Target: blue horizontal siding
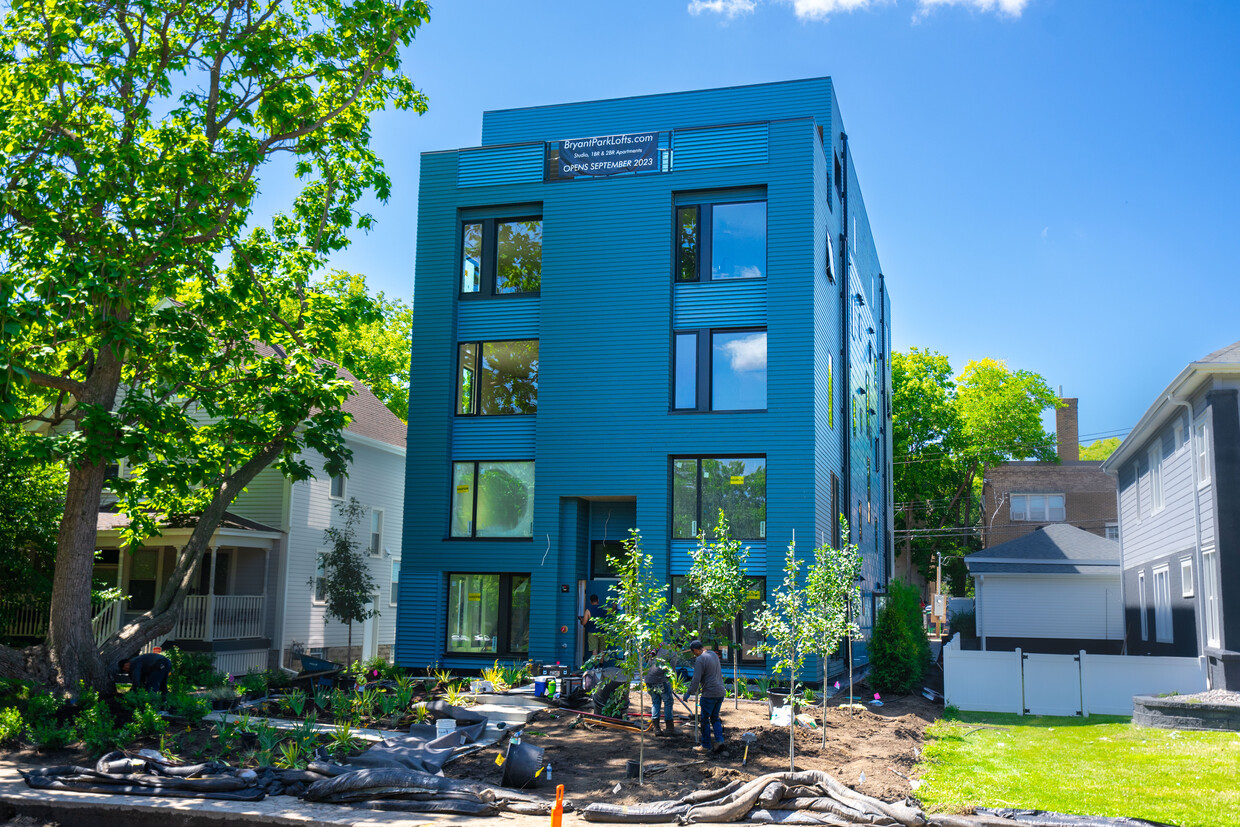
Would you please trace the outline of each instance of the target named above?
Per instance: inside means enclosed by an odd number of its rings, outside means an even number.
[[[747,572],[753,577],[767,577],[768,600],[779,581],[772,579],[773,573],[768,566],[767,542],[763,541],[749,541],[742,544],[749,549]],[[675,576],[686,576],[692,566],[691,552],[697,548],[696,540],[674,539],[670,541],[670,575]]]
[[[536,437],[536,417],[528,415],[457,417],[454,421],[451,453],[453,461],[466,460],[527,460],[535,457]]]
[[[462,301],[458,303],[457,316],[457,331],[458,341],[489,341],[520,338],[537,338],[539,330],[539,299],[534,297],[512,297],[486,301]]]
[[[764,279],[677,284],[673,288],[674,303],[673,324],[676,329],[729,326],[764,326],[767,322],[767,283]]]
[[[675,132],[672,166],[677,170],[686,170],[768,163],[769,129],[767,123],[759,123]]]
[[[545,158],[545,147],[542,143],[511,146],[487,147],[459,151],[457,186],[462,188],[514,183],[542,181]]]

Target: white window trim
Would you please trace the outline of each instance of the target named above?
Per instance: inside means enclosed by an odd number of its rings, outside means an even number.
[[[326,564],[325,559],[328,553],[326,549],[320,549],[316,551],[314,572],[312,576],[311,584],[311,589],[312,605],[319,606],[327,605],[326,599],[318,599],[318,583],[321,576],[319,573],[319,563],[321,559],[324,563],[324,573],[326,570]]]
[[[1149,629],[1147,603],[1146,580],[1144,569],[1138,572],[1138,587],[1140,622],[1140,632],[1142,641],[1149,641]]]
[[[398,574],[395,580],[389,579],[389,586],[388,590],[389,596],[389,606],[394,607],[398,606],[398,600],[393,600],[391,596],[399,594],[399,573],[401,561],[401,557],[391,557],[392,570]],[[391,572],[388,574],[390,579]],[[396,586],[395,590],[392,585]]]
[[[384,513],[384,509],[371,507],[371,529],[369,533],[369,555],[373,558],[381,558],[383,555],[383,547],[385,530]],[[375,532],[374,527],[375,514],[379,517],[378,533],[378,542],[376,543],[374,539]]]
[[[1193,432],[1193,451],[1192,460],[1195,464],[1198,476],[1198,487],[1204,487],[1210,483],[1209,441],[1210,434],[1208,424],[1205,420],[1195,424]]]
[[[1009,514],[1009,521],[1014,522],[1057,523],[1067,522],[1066,505],[1066,495],[1061,492],[1049,493],[1032,492],[1028,493],[1014,493],[1010,495]],[[1037,519],[1032,516],[1028,498],[1032,496],[1044,497],[1044,507],[1043,518]],[[1050,498],[1057,497],[1062,500],[1063,517],[1059,519],[1052,519]],[[1013,506],[1017,498],[1022,498],[1023,503],[1022,518],[1013,516]]]
[[[1184,425],[1181,419],[1177,419],[1173,426],[1173,437],[1174,443],[1173,454],[1178,452],[1190,443],[1184,439]]]
[[[1165,506],[1165,494],[1163,488],[1161,440],[1159,440],[1148,450],[1151,502],[1151,515],[1161,512]]]
[[[1107,522],[1104,527],[1104,537],[1108,539],[1106,529],[1113,528],[1115,529],[1115,537],[1114,541],[1119,542],[1120,540],[1120,524],[1117,522]]]
[[[1202,550],[1203,599],[1201,608],[1205,613],[1205,626],[1207,646],[1217,648],[1221,645],[1221,626],[1220,597],[1221,587],[1217,549],[1212,547]]]
[[[1182,557],[1180,560],[1180,567],[1182,587],[1181,595],[1185,598],[1191,598],[1195,596],[1195,585],[1193,577],[1193,562],[1191,557]]]
[[[1169,563],[1152,568],[1152,578],[1154,587],[1155,617],[1155,641],[1161,643],[1174,643],[1173,612],[1171,604],[1170,571]],[[1162,580],[1163,587],[1159,588]]]

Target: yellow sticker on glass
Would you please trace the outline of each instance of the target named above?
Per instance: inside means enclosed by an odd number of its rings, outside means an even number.
[[[733,485],[740,485],[744,483],[744,475],[732,475],[730,478],[730,483]]]
[[[468,485],[458,485],[456,488],[457,493],[466,493],[470,490]]]

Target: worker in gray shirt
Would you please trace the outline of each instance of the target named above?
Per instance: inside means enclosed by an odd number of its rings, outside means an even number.
[[[675,655],[662,646],[647,654],[649,667],[643,680],[652,697],[652,718],[655,736],[665,735],[660,717],[661,706],[667,735],[674,734],[673,704],[674,694],[668,672],[675,664]]]
[[[705,649],[699,640],[693,640],[689,646],[694,658],[694,670],[692,680],[683,698],[686,703],[694,692],[701,686],[701,696],[699,704],[701,744],[696,749],[709,752],[712,748],[712,727],[715,741],[713,747],[714,751],[719,751],[724,745],[723,731],[720,713],[726,693],[723,681],[720,661],[716,653]]]

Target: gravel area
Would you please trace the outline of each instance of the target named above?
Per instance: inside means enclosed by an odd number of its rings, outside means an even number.
[[[1204,703],[1228,706],[1240,706],[1240,693],[1221,689],[1216,689],[1198,693],[1174,696],[1167,699],[1195,703]]]

